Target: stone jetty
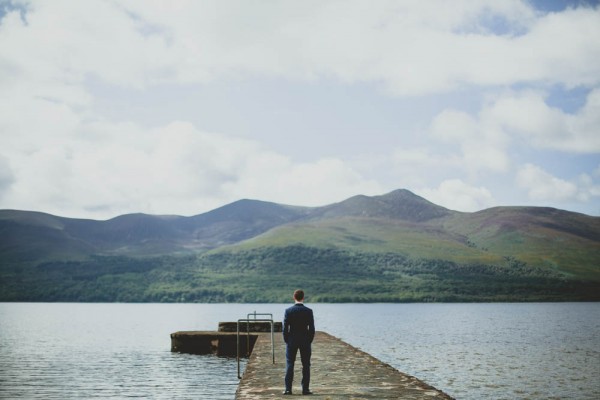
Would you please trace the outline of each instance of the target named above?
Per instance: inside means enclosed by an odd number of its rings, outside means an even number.
[[[395,399],[418,400],[428,399],[432,400],[453,399],[448,395],[413,377],[405,374],[362,351],[324,332],[317,332],[313,345],[311,373],[311,389],[314,393],[313,398],[329,400],[342,399],[375,399],[380,400]],[[283,395],[285,366],[285,346],[281,334],[275,336],[275,364],[272,360],[270,335],[259,335],[236,393],[235,400],[245,400],[275,398],[290,398]],[[301,365],[299,355],[296,364],[295,380],[293,389],[294,395],[300,395]]]
[[[180,331],[171,334],[171,351],[175,352],[204,355],[209,354],[214,354],[219,356],[236,357],[238,344],[237,335],[238,327],[236,322],[220,322],[218,326],[218,331]],[[259,335],[271,332],[271,324],[267,322],[250,322],[249,326],[246,322],[239,323],[240,338],[239,342],[240,350],[240,356],[245,357],[252,352],[255,343]],[[278,332],[281,336],[282,328],[282,322],[274,322],[274,332]]]
[[[393,399],[420,400],[447,400],[453,398],[412,376],[403,373],[368,354],[324,332],[317,332],[313,344],[311,375],[311,389],[314,393],[313,398],[328,400],[376,399],[381,400]],[[283,395],[285,367],[285,344],[281,335],[282,327],[280,322],[274,323],[274,360],[272,343],[271,324],[263,322],[251,322],[249,326],[240,322],[240,358],[250,354],[245,370],[236,392],[235,400],[246,400],[276,398],[290,398]],[[221,322],[217,331],[182,331],[171,334],[171,351],[198,354],[216,354],[221,356],[236,357],[238,343],[236,322]],[[300,395],[301,365],[299,354],[297,360],[294,387],[294,395]]]

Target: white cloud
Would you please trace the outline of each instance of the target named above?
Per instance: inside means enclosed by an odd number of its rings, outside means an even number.
[[[477,119],[464,112],[452,110],[445,110],[433,119],[430,129],[431,136],[449,145],[459,147],[461,154],[461,165],[471,176],[475,176],[483,171],[504,172],[508,169],[510,162],[506,152],[508,143],[507,135],[481,116]]]
[[[477,121],[467,113],[454,110],[444,110],[443,112],[436,116],[431,125],[431,134],[435,137],[440,139],[448,143],[462,143],[474,139],[479,135],[480,131]]]
[[[14,182],[14,175],[10,166],[7,158],[0,153],[0,199],[4,194],[4,193],[8,191],[10,187]]]
[[[536,147],[579,153],[596,153],[600,151],[600,89],[594,89],[588,95],[584,106],[574,114],[566,113],[559,109],[547,105],[544,94],[532,91],[523,91],[519,93],[506,95],[499,98],[485,110],[482,119],[486,119],[493,126],[523,137]]]
[[[458,179],[450,179],[444,181],[436,188],[423,188],[415,191],[416,193],[436,204],[441,205],[449,209],[466,212],[472,212],[491,207],[497,204],[494,199],[488,188],[473,186]]]
[[[85,2],[32,0],[19,2],[28,6],[26,15],[10,11],[0,19],[0,135],[4,160],[0,157],[0,190],[4,189],[1,206],[38,209],[70,215],[109,216],[132,211],[192,214],[244,197],[308,205],[326,204],[357,193],[374,194],[390,189],[362,176],[339,155],[298,163],[260,143],[222,134],[205,132],[190,123],[173,121],[147,128],[147,121],[110,121],[100,114],[90,88],[92,81],[109,95],[115,88],[128,93],[149,88],[266,77],[298,81],[336,80],[348,83],[375,83],[396,95],[423,95],[483,84],[491,93],[497,85],[527,84],[595,87],[600,81],[600,8],[583,8],[550,14],[539,14],[523,1],[383,1],[379,2],[353,1],[258,2],[236,1],[119,2],[90,0]],[[427,187],[430,182],[466,173],[471,184],[484,172],[503,173],[511,170],[510,147],[516,137],[524,138],[537,148],[586,153],[600,152],[600,89],[591,90],[584,108],[572,115],[547,105],[543,93],[526,90],[501,94],[488,102],[476,116],[447,108],[430,123],[430,137],[438,142],[397,149],[405,138],[399,138],[379,170],[384,169],[390,160],[404,187]],[[474,209],[493,202],[487,189],[450,179],[429,193],[462,209]],[[596,196],[593,178],[580,177],[577,197]],[[490,27],[490,21],[500,21],[506,30],[500,35]],[[184,121],[193,119],[183,113],[178,118]]]
[[[577,185],[555,177],[538,167],[531,164],[527,164],[519,170],[516,178],[518,186],[527,190],[530,199],[540,201],[554,200],[563,201],[571,199],[575,197],[577,193]]]
[[[578,179],[579,192],[578,197],[578,201],[585,202],[592,201],[596,198],[600,197],[600,181],[598,184],[592,177],[587,174],[581,174]]]
[[[521,188],[526,190],[530,199],[539,202],[556,202],[560,203],[575,202],[586,202],[591,200],[592,198],[600,196],[600,184],[595,184],[592,178],[587,175],[582,175],[575,181],[568,181],[554,176],[538,166],[531,164],[525,164],[518,172],[516,178],[517,185]]]
[[[338,158],[324,158],[300,164],[255,142],[221,134],[203,132],[187,122],[176,122],[146,130],[137,122],[112,122],[95,113],[94,100],[85,88],[90,77],[132,90],[163,81],[200,81],[221,73],[221,67],[230,68],[228,56],[239,57],[233,63],[248,62],[238,54],[211,56],[211,51],[218,53],[236,46],[244,47],[252,37],[238,36],[231,25],[224,27],[213,24],[214,13],[225,13],[222,18],[239,16],[238,22],[246,21],[247,16],[234,8],[196,9],[205,6],[194,2],[178,11],[178,5],[155,4],[154,11],[148,3],[138,4],[145,12],[155,12],[157,21],[148,23],[134,7],[129,12],[114,3],[91,1],[87,4],[67,2],[33,2],[24,22],[18,11],[10,12],[0,20],[0,70],[8,74],[0,74],[0,134],[5,159],[0,159],[1,207],[41,210],[63,215],[105,218],[129,212],[196,214],[244,197],[303,205],[327,204],[358,193],[378,194],[382,190],[376,182],[367,180]],[[207,37],[197,31],[199,22],[202,29],[216,30]],[[172,12],[186,21],[169,20]],[[195,48],[199,43],[205,43],[206,49]],[[202,18],[198,21],[196,12],[201,12]]]
[[[89,74],[108,82],[124,86],[140,86],[162,82],[195,83],[235,75],[256,74],[297,79],[314,79],[318,77],[335,77],[346,82],[382,82],[395,94],[423,94],[449,90],[464,84],[489,85],[508,85],[520,82],[562,83],[569,86],[598,84],[600,80],[600,44],[595,38],[600,36],[600,10],[591,8],[570,9],[560,13],[541,15],[522,1],[499,2],[490,0],[456,2],[436,1],[380,1],[375,8],[371,2],[357,1],[250,2],[246,1],[160,2],[133,1],[119,3],[91,1],[84,2],[58,1],[31,1],[25,25],[18,12],[9,13],[2,21],[0,47],[12,67],[22,72],[72,83],[84,81]],[[498,36],[486,23],[496,20],[504,21],[509,31]]]
[[[174,60],[170,59],[164,37],[159,35],[145,35],[138,30],[138,22],[115,3],[102,1],[74,2],[60,0],[52,3],[41,1],[24,1],[28,10],[23,20],[18,10],[8,13],[0,22],[0,47],[3,55],[0,65],[8,66],[23,78],[33,79],[43,83],[60,82],[66,85],[81,85],[90,76],[95,76],[107,82],[127,87],[140,86],[158,81],[166,69],[170,68]],[[57,92],[53,90],[52,95],[56,96]]]
[[[240,182],[231,183],[231,193],[238,197],[247,196],[250,192],[256,197],[264,198],[264,196],[281,203],[315,206],[329,204],[360,193],[370,195],[379,194],[382,190],[379,184],[365,179],[341,160],[333,158],[320,159],[310,163],[295,164],[284,158],[270,154],[264,154],[269,162],[269,157],[279,158],[275,164],[260,160],[250,159],[240,177]]]
[[[80,121],[75,134],[68,142],[43,143],[37,147],[32,136],[26,151],[12,151],[10,159],[15,181],[5,192],[3,207],[26,209],[36,209],[43,203],[45,211],[62,215],[106,218],[128,212],[144,212],[156,214],[197,214],[241,198],[250,198],[302,205],[321,205],[340,200],[340,196],[349,196],[359,193],[378,194],[382,189],[375,183],[365,179],[339,159],[322,159],[309,163],[295,164],[289,158],[265,149],[256,142],[214,133],[201,132],[189,123],[177,122],[147,131],[132,123],[118,124]]]
[[[446,177],[449,172],[463,169],[462,159],[456,156],[438,153],[432,149],[425,147],[406,148],[402,147],[394,150],[390,159],[392,170],[400,186],[406,188],[417,188],[426,186],[430,181],[438,178],[442,179]]]
[[[546,104],[546,95],[540,91],[525,90],[518,92],[508,92],[490,99],[477,115],[473,116],[465,112],[449,109],[443,111],[434,118],[429,129],[430,136],[443,143],[451,149],[456,148],[460,150],[461,166],[473,177],[484,171],[499,172],[507,172],[513,162],[508,155],[512,145],[528,145],[533,148],[550,149],[578,153],[600,153],[600,88],[590,92],[583,107],[573,115]]]

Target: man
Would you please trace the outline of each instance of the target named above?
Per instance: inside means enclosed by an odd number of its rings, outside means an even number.
[[[294,374],[294,366],[297,353],[299,349],[302,365],[302,395],[310,395],[313,393],[309,390],[310,378],[310,370],[311,344],[314,338],[315,332],[314,319],[312,310],[303,304],[304,298],[304,292],[299,289],[294,292],[294,297],[295,305],[285,310],[283,325],[283,337],[286,344],[286,361],[285,390],[284,395],[292,395],[292,385]]]

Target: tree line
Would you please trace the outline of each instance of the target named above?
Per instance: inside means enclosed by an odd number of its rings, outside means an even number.
[[[574,280],[555,270],[531,266],[512,257],[507,257],[500,263],[492,265],[476,264],[463,264],[437,259],[415,259],[402,254],[361,252],[303,246],[261,248],[237,252],[221,252],[173,256],[145,257],[97,256],[75,261],[50,261],[34,265],[0,265],[0,301],[131,302],[288,302],[290,291],[298,287],[306,288],[313,302],[477,302],[512,301],[600,301],[600,282]]]

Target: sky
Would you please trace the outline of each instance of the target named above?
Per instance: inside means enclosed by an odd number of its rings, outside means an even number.
[[[196,215],[244,198],[302,206],[322,206],[360,194],[374,196],[405,188],[448,209],[472,212],[496,206],[548,206],[600,217],[600,6],[594,1],[443,0],[315,1],[238,0],[201,1],[91,0],[14,1],[0,0],[0,208],[39,211],[74,218],[106,219],[129,213]]]

